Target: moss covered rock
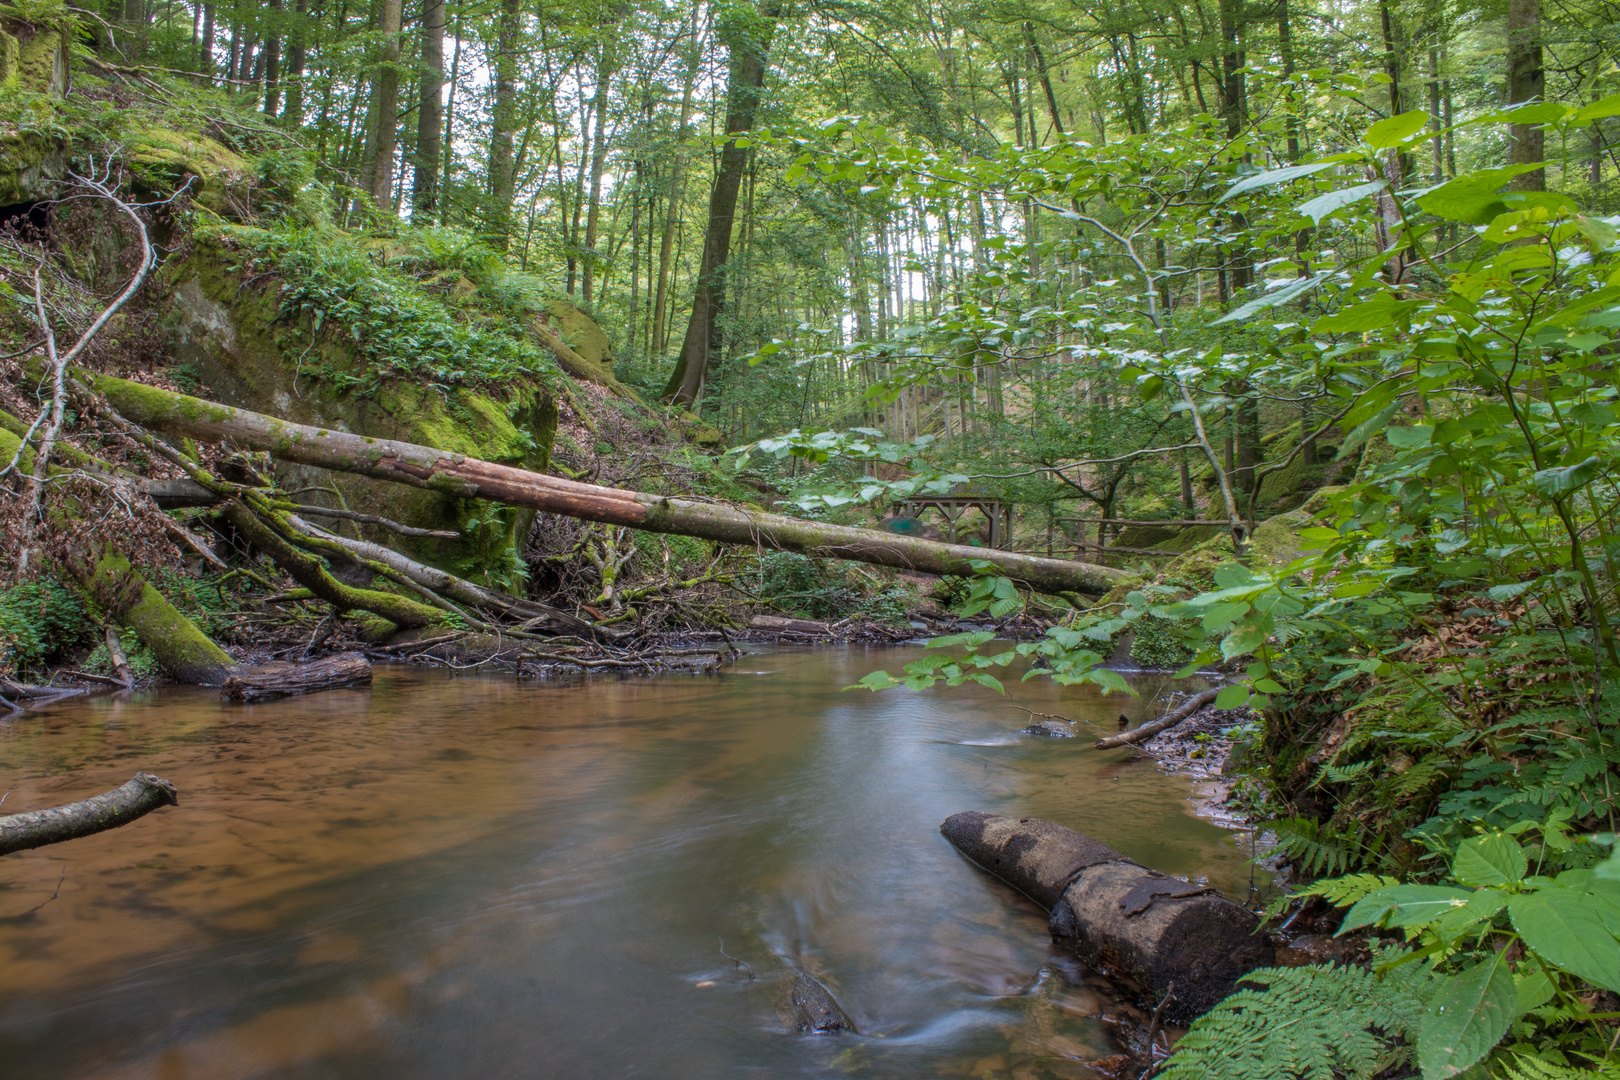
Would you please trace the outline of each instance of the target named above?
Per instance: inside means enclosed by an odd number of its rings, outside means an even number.
[[[542,377],[516,377],[495,390],[385,379],[367,388],[343,387],[329,376],[358,370],[352,337],[343,324],[328,319],[318,330],[282,318],[278,280],[270,274],[246,275],[235,252],[218,242],[200,239],[184,260],[165,269],[173,300],[169,321],[176,339],[177,378],[203,397],[298,422],[376,437],[397,439],[538,471],[547,470],[558,411]],[[302,466],[282,466],[281,482],[302,501],[342,506],[422,528],[455,530],[458,540],[405,538],[367,526],[359,530],[367,539],[399,549],[431,565],[498,586],[511,587],[534,512]]]
[[[136,173],[157,187],[176,190],[189,178],[195,177],[190,190],[193,201],[217,213],[224,213],[228,208],[228,186],[251,173],[246,160],[220,143],[198,133],[150,127],[126,136],[125,155]]]

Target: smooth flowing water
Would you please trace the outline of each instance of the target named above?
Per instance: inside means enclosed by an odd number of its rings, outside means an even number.
[[[211,691],[175,689],[67,703],[0,725],[0,780],[7,812],[53,805],[108,790],[145,768],[176,783],[181,803],[116,831],[0,860],[0,1074],[7,1080],[305,1078],[500,1080],[511,1077],[1091,1076],[1082,1062],[1113,1052],[1098,1015],[1103,999],[1076,963],[1050,946],[1040,909],[962,860],[937,831],[945,816],[965,808],[1050,817],[1101,839],[1151,867],[1207,879],[1242,898],[1249,866],[1233,837],[1189,813],[1187,781],[1088,747],[1091,740],[1021,736],[1028,717],[1008,704],[1103,721],[1150,715],[1163,678],[1143,679],[1139,700],[1029,681],[1002,697],[979,687],[870,693],[840,689],[877,667],[895,670],[919,652],[902,649],[755,652],[721,675],[560,684],[382,666],[373,687],[248,706],[222,704]],[[795,969],[821,977],[859,1026],[860,1035],[814,1036],[792,1032],[783,1004]]]

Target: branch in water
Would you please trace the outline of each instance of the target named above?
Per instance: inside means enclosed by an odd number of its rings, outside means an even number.
[[[0,817],[0,855],[7,854],[90,835],[128,824],[160,807],[177,805],[177,790],[168,780],[140,771],[128,782],[114,790],[88,799],[52,808]]]

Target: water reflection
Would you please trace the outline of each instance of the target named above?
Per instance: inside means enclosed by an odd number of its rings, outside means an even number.
[[[1230,837],[1186,812],[1186,783],[1072,740],[1016,736],[1027,717],[1006,704],[1103,720],[1152,712],[1152,683],[1139,701],[1028,682],[1003,698],[980,688],[870,694],[840,692],[868,671],[914,658],[893,649],[763,652],[724,676],[558,684],[400,668],[380,669],[374,688],[242,707],[190,689],[64,704],[0,728],[0,775],[11,809],[50,805],[114,787],[143,767],[176,782],[182,802],[121,831],[0,860],[0,1055],[6,1078],[373,1078],[662,1076],[1084,1076],[1084,1061],[1109,1053],[1096,994],[1076,965],[1050,950],[1039,910],[963,862],[936,832],[945,815],[971,808],[1053,817],[1168,871],[1204,876],[1241,895],[1248,867]],[[821,977],[857,1023],[861,1036],[799,1037],[781,1011],[795,969]]]

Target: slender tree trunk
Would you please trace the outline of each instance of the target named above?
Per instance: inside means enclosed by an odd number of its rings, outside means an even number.
[[[739,144],[740,137],[751,130],[763,87],[770,36],[779,11],[779,0],[769,0],[758,13],[758,21],[736,17],[727,35],[730,55],[726,136],[710,200],[709,219],[687,335],[673,375],[664,392],[665,398],[695,410],[717,340],[719,315],[725,299],[725,274],[738,193],[750,150]]]
[[[592,302],[594,273],[597,256],[596,250],[601,214],[601,186],[606,156],[606,127],[609,98],[609,86],[614,66],[612,44],[603,42],[596,74],[595,98],[593,103],[594,121],[594,135],[591,155],[589,199],[584,247],[584,263],[582,277],[582,298],[587,305]]]
[[[261,54],[264,66],[264,86],[263,111],[266,116],[272,118],[277,117],[280,107],[281,89],[279,16],[282,10],[282,0],[266,0],[266,6],[269,13],[269,22],[264,50]]]
[[[286,101],[283,117],[291,128],[302,126],[305,96],[304,76],[307,63],[306,35],[309,28],[308,0],[295,0],[295,24],[288,40],[286,82],[287,80]]]
[[[453,136],[454,132],[455,105],[459,81],[461,52],[464,28],[463,21],[464,7],[458,7],[456,19],[455,41],[449,73],[449,90],[443,121],[442,154],[443,158],[441,176],[435,195],[439,211],[438,218],[440,225],[448,223],[451,206],[449,197],[455,157]]]
[[[215,68],[213,53],[215,33],[215,4],[209,3],[204,6],[203,24],[198,46],[198,70],[212,81]]]
[[[413,221],[432,221],[437,209],[438,181],[444,120],[443,111],[445,0],[423,0],[419,76],[419,97],[412,191]]]
[[[511,207],[515,194],[514,137],[516,114],[517,43],[521,8],[519,0],[502,0],[497,35],[495,73],[495,99],[491,141],[489,176],[490,192],[490,229],[493,241],[500,250],[507,250],[510,246],[512,223]]]
[[[1541,99],[1544,95],[1544,73],[1541,42],[1541,0],[1508,0],[1508,102],[1510,106]],[[1544,160],[1544,135],[1539,126],[1532,124],[1511,124],[1508,161],[1510,165],[1540,162]],[[1545,190],[1545,169],[1523,173],[1510,182],[1514,190]]]

